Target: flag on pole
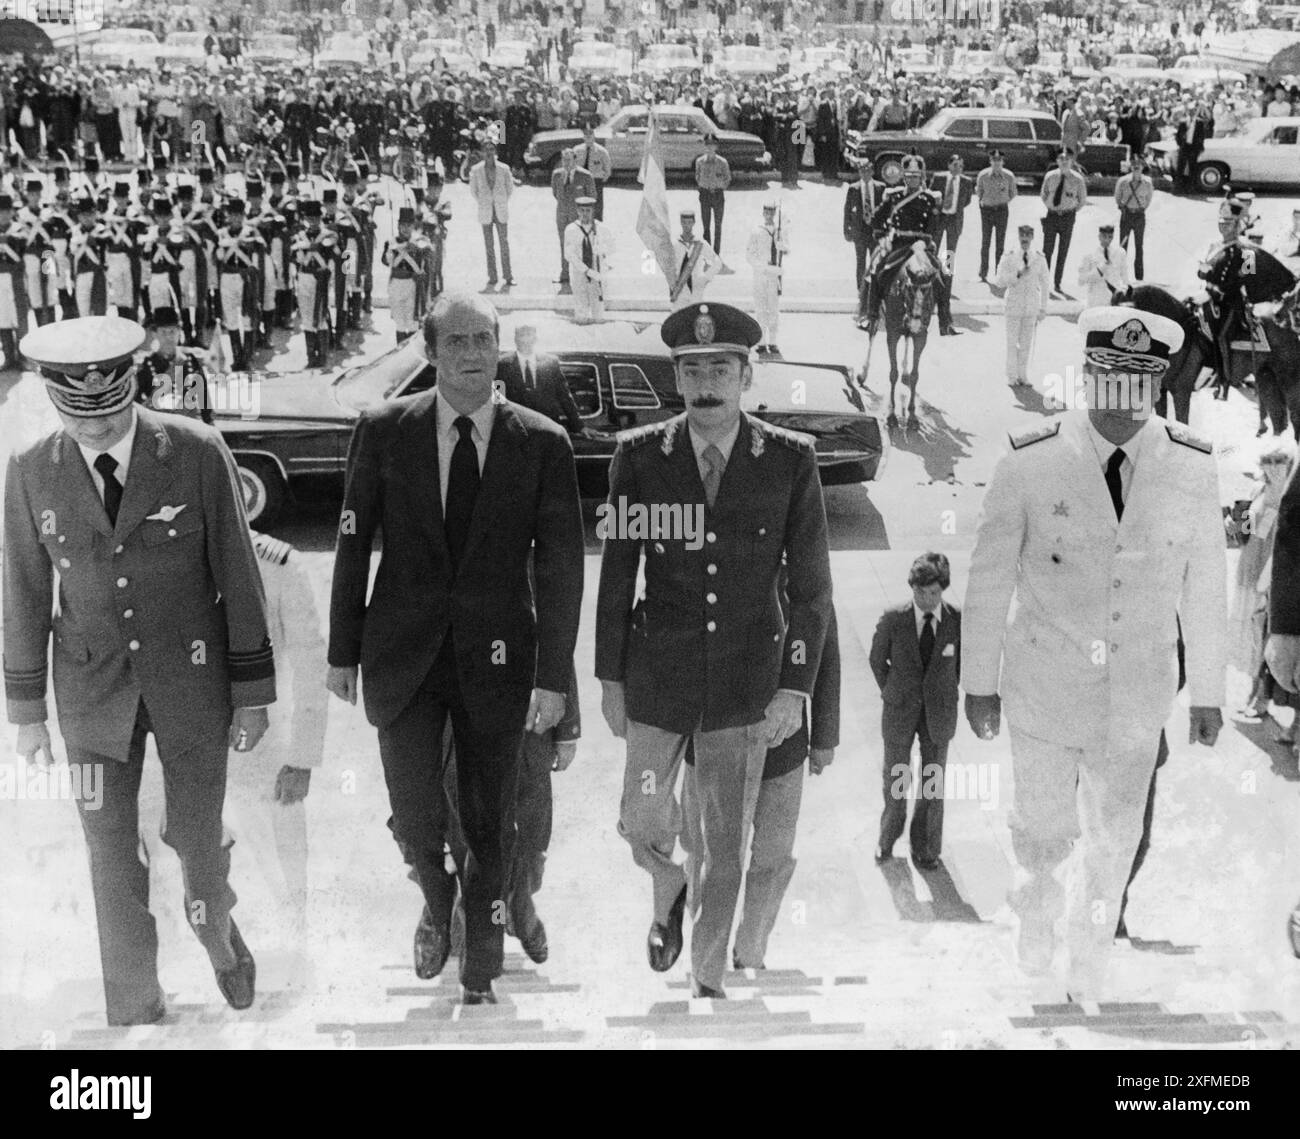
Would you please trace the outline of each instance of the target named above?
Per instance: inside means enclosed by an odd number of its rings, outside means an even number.
[[[662,145],[658,118],[651,107],[649,128],[638,179],[644,188],[636,225],[636,231],[646,249],[652,254],[666,279],[672,282],[676,268],[666,189]]]

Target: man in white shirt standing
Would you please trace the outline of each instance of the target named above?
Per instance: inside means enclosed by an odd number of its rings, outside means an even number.
[[[589,121],[583,125],[584,143],[576,149],[578,167],[589,171],[595,186],[595,201],[594,216],[597,221],[603,221],[604,199],[604,186],[612,174],[612,161],[608,149],[597,141],[595,135],[595,122]]]
[[[1122,293],[1130,287],[1130,283],[1127,261],[1124,251],[1113,244],[1114,225],[1104,224],[1098,228],[1098,246],[1086,253],[1080,261],[1077,277],[1079,285],[1085,289],[1085,308],[1108,306],[1115,303],[1116,294]]]
[[[763,206],[763,221],[750,235],[747,247],[747,258],[753,270],[753,275],[756,318],[763,330],[763,340],[754,350],[759,353],[780,355],[777,340],[779,333],[779,299],[781,295],[784,257],[790,252],[789,221],[779,216],[776,202],[766,202]]]
[[[609,227],[595,218],[596,198],[585,196],[576,200],[579,218],[566,227],[564,243],[565,255],[569,268],[574,300],[574,321],[580,324],[598,323],[605,319],[605,294],[608,260],[613,251],[613,238]]]
[[[499,240],[505,288],[515,285],[512,273],[508,237],[509,200],[513,190],[513,177],[510,169],[496,161],[496,145],[486,140],[483,145],[483,159],[471,168],[469,180],[470,191],[477,204],[479,222],[483,231],[489,288],[496,287],[498,279],[493,233],[495,228]]]
[[[668,280],[670,303],[673,311],[703,301],[706,286],[722,269],[722,261],[710,244],[697,237],[694,231],[696,216],[694,211],[687,209],[678,216],[683,230],[674,241],[674,255],[675,275]]]
[[[1037,327],[1045,316],[1050,289],[1049,271],[1043,253],[1033,248],[1034,226],[1021,224],[1018,228],[1019,245],[1005,253],[998,267],[995,283],[1005,290],[1006,355],[1007,381],[1010,386],[1027,385],[1029,364]]]

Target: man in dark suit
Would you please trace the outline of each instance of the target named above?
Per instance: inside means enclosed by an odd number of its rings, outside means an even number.
[[[942,843],[944,776],[948,745],[954,735],[957,719],[961,648],[961,617],[959,609],[941,598],[950,581],[949,560],[941,553],[927,553],[915,559],[907,579],[914,595],[910,601],[881,615],[873,638],[869,661],[883,697],[882,724],[885,752],[882,783],[884,803],[876,861],[881,863],[893,857],[892,851],[905,826],[913,740],[920,741],[921,770],[910,835],[911,852],[917,869],[933,870],[939,867]]]
[[[1291,693],[1300,692],[1300,478],[1293,472],[1280,504],[1272,562],[1272,572],[1269,597],[1269,633],[1265,654],[1266,663],[1275,680]],[[1300,959],[1300,902],[1288,918],[1288,936],[1294,953]]]
[[[868,257],[879,235],[873,229],[871,221],[881,203],[886,188],[884,183],[872,178],[872,163],[869,157],[858,161],[859,181],[850,185],[846,192],[843,214],[843,229],[845,241],[853,244],[855,249],[855,287],[860,298],[863,294],[862,285]]]
[[[552,173],[551,186],[556,205],[556,225],[559,242],[561,272],[557,279],[560,294],[571,294],[569,266],[564,247],[564,232],[570,223],[578,220],[577,199],[584,197],[595,197],[596,189],[591,173],[577,165],[575,148],[565,148],[561,153],[561,162]]]
[[[570,434],[580,434],[583,430],[582,420],[562,372],[558,358],[553,355],[537,353],[537,331],[533,325],[521,324],[515,330],[515,352],[501,357],[496,378],[504,385],[505,399],[529,408],[564,426]]]
[[[46,702],[51,633],[54,691],[74,789],[101,780],[101,802],[76,798],[89,852],[108,1020],[111,1025],[155,1023],[167,1013],[157,975],[157,933],[149,907],[149,873],[139,854],[138,797],[148,734],[154,734],[167,792],[164,841],[179,853],[184,877],[186,913],[214,968],[219,989],[232,1008],[247,1009],[254,1000],[255,965],[229,913],[236,899],[228,883],[229,850],[221,832],[229,747],[249,751],[265,733],[276,688],[264,597],[233,460],[215,430],[180,416],[162,414],[136,404],[134,355],[146,338],[138,323],[116,317],[90,317],[43,326],[24,338],[19,350],[41,374],[64,427],[11,458],[6,483],[4,561],[4,671],[9,720],[19,725],[18,752],[28,760],[52,761]]]
[[[964,174],[964,164],[960,156],[953,154],[949,160],[947,173],[935,177],[931,188],[938,196],[936,251],[940,251],[946,242],[950,273],[955,271],[955,257],[957,245],[963,228],[965,212],[974,195],[974,179]]]
[[[443,872],[445,823],[441,783],[443,729],[450,718],[457,757],[459,815],[469,853],[465,877],[466,947],[460,970],[465,1004],[495,1003],[491,982],[502,970],[504,928],[494,907],[505,895],[503,834],[514,805],[523,731],[548,732],[564,713],[582,594],[584,540],[572,447],[564,431],[536,412],[493,397],[498,361],[499,318],[491,303],[474,295],[444,294],[424,323],[425,353],[439,371],[435,390],[391,402],[361,418],[352,436],[333,582],[326,686],[339,697],[355,704],[360,667],[367,718],[376,726],[397,839],[409,853],[439,936],[449,944],[450,902]],[[383,551],[369,603],[367,596],[372,541],[382,531]]]
[[[741,396],[753,381],[749,353],[763,336],[757,321],[726,304],[691,304],[668,317],[661,334],[673,353],[686,413],[621,437],[611,468],[609,497],[597,532],[605,539],[597,611],[596,674],[603,684],[602,710],[613,734],[628,741],[619,830],[654,883],[654,915],[646,945],[651,968],[670,969],[681,951],[688,876],[672,856],[683,823],[674,790],[687,747],[693,746],[697,761],[686,777],[703,844],[692,946],[693,995],[722,998],[728,946],[743,875],[745,844],[768,750],[800,730],[807,696],[813,691],[832,608],[826,522],[814,449],[809,438],[768,425],[740,411]],[[782,613],[778,587],[784,571],[788,579],[789,620]],[[638,571],[644,556],[644,592],[638,596]]]

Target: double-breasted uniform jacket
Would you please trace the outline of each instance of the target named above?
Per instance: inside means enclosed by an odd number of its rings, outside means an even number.
[[[1216,465],[1211,445],[1178,424],[1153,416],[1146,420],[1121,522],[1117,521],[1085,413],[1074,411],[1012,440],[1012,448],[999,462],[985,495],[968,581],[963,618],[962,679],[968,694],[1002,693],[1009,723],[1032,737],[1079,748],[1103,741],[1118,747],[1153,741],[1167,720],[1177,688],[1178,621],[1186,644],[1186,672],[1191,705],[1220,706],[1224,698],[1226,595],[1224,547]],[[1018,598],[1015,618],[1008,628],[1007,613],[1013,594]]]
[[[9,719],[18,724],[44,722],[51,632],[54,694],[62,733],[67,744],[124,762],[142,698],[163,756],[176,755],[227,730],[234,707],[267,705],[275,700],[274,667],[261,581],[250,539],[234,460],[214,428],[141,407],[117,523],[112,526],[77,445],[61,429],[11,457],[6,481],[4,563],[4,669]]]
[[[573,667],[583,580],[584,538],[572,448],[565,430],[532,410],[502,400],[496,410],[466,545],[458,571],[453,571],[445,536],[433,391],[392,401],[360,419],[352,436],[332,586],[328,662],[337,667],[359,666],[368,721],[383,729],[405,709],[432,667],[447,634],[453,636],[461,695],[473,720],[498,727],[523,722],[532,687],[565,693]],[[382,530],[383,552],[368,601],[367,594],[373,538]],[[530,547],[533,553],[533,585],[528,570]]]
[[[832,591],[824,507],[813,445],[808,437],[777,428],[744,414],[712,508],[706,507],[699,549],[688,549],[686,536],[609,537],[604,544],[597,610],[596,676],[625,683],[627,716],[635,721],[683,735],[758,723],[779,687],[812,694],[831,612]],[[621,436],[611,467],[609,504],[614,507],[681,505],[692,509],[707,502],[685,414]],[[781,613],[780,580],[783,556],[788,574],[788,622]],[[645,595],[636,597],[638,567],[644,555]]]
[[[843,213],[843,228],[845,241],[856,242],[863,241],[874,244],[876,233],[872,225],[873,216],[882,201],[886,188],[883,182],[873,179],[868,183],[865,194],[860,180],[849,185],[846,191]]]
[[[946,601],[941,602],[940,618],[935,628],[935,641],[928,667],[923,668],[913,602],[909,601],[883,613],[877,625],[868,660],[882,695],[882,736],[887,741],[910,742],[917,728],[923,707],[927,731],[935,743],[948,743],[954,737],[957,721],[957,691],[960,680],[961,610]]]

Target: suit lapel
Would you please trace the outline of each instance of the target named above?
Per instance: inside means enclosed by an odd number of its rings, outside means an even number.
[[[117,520],[113,535],[119,542],[135,530],[156,507],[173,478],[171,461],[174,448],[162,420],[146,409],[137,410],[138,423]],[[169,503],[177,507],[183,503]],[[190,509],[199,509],[195,503]]]
[[[54,462],[64,468],[66,477],[60,481],[65,490],[71,515],[85,520],[98,531],[106,536],[111,536],[113,531],[90,472],[75,441],[62,431],[56,440],[52,457]]]
[[[409,485],[418,507],[415,522],[430,529],[436,549],[440,550],[444,560],[449,556],[445,542],[444,519],[441,495],[439,449],[434,402],[434,393],[430,393],[423,402],[411,407],[406,416],[406,443],[410,457],[410,464],[406,469],[428,473],[425,477],[412,479]]]

